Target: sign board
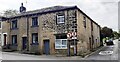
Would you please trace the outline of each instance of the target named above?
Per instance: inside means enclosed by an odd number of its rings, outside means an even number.
[[[67,36],[69,38],[73,35],[70,33],[68,33]]]
[[[73,39],[77,39],[76,35],[78,34],[75,32],[71,32],[73,33],[68,33],[67,36],[69,38],[73,37],[71,38]]]
[[[72,32],[72,36],[76,36],[78,34],[76,32]]]
[[[77,37],[72,37],[72,39],[77,39]]]

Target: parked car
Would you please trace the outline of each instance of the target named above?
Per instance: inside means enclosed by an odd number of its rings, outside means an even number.
[[[107,40],[106,44],[109,45],[114,45],[113,41],[114,40],[110,39],[108,40]]]
[[[117,40],[120,41],[120,38]]]

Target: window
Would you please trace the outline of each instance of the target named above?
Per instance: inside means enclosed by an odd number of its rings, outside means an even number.
[[[33,17],[32,20],[32,26],[38,26],[38,17]]]
[[[0,28],[2,28],[2,22],[0,22]]]
[[[38,44],[38,33],[33,33],[32,36],[32,44]]]
[[[57,24],[61,24],[65,23],[65,19],[64,15],[57,15]]]
[[[56,39],[55,44],[55,49],[67,49],[67,39]]]
[[[2,37],[0,33],[0,45],[1,47],[2,43],[1,37]]]
[[[17,44],[17,35],[12,35],[12,42],[13,46],[15,44]]]
[[[86,18],[87,17],[83,16],[83,22],[85,29],[86,27]]]
[[[15,21],[12,21],[12,29],[18,28],[17,27],[17,20],[13,20]]]

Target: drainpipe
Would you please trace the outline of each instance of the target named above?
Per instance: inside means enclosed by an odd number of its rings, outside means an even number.
[[[77,54],[77,42],[75,38],[74,40],[74,56],[78,55]],[[77,11],[75,9],[75,20],[73,20],[77,22]],[[75,24],[77,23],[73,23],[74,29],[74,31],[72,32],[77,32],[75,29],[76,29]],[[76,37],[77,37],[77,36],[76,35]]]
[[[27,15],[27,45],[26,48],[27,46],[27,51],[29,51],[29,17]]]
[[[1,33],[1,43],[0,41],[1,45],[0,46],[4,46],[2,45],[3,39],[2,32],[3,32],[2,29],[0,30],[2,31],[0,33]],[[4,28],[2,26],[3,21],[1,21],[1,26],[2,27],[0,28]]]
[[[12,45],[12,41],[11,32],[11,19],[8,19],[9,27],[9,44]]]

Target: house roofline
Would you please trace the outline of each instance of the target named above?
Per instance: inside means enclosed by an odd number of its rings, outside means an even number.
[[[7,17],[1,16],[0,17],[0,21],[6,21],[7,19]]]
[[[88,18],[94,23],[99,26],[100,28],[100,25],[98,25],[99,24],[94,21],[87,15],[80,9],[76,6],[70,6],[72,7],[64,8],[65,9],[52,10],[44,12],[33,13],[31,14],[27,14],[23,15],[25,14],[21,15],[21,14],[13,17],[9,17],[8,19],[12,19],[21,17],[25,17],[35,15],[39,15],[49,13],[56,12],[60,11],[67,10],[77,9]],[[28,12],[29,12],[29,11],[28,10]]]
[[[100,27],[98,28],[101,28],[99,24],[97,23],[87,15],[80,9],[76,6],[77,9],[88,18],[94,23]]]

